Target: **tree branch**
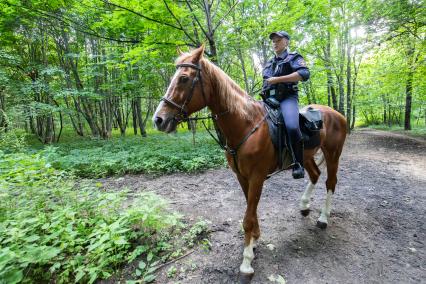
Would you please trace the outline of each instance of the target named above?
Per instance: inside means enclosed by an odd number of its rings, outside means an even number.
[[[236,1],[230,8],[228,12],[221,18],[217,24],[213,29],[213,34],[214,34],[217,28],[222,24],[225,19],[232,11],[236,6],[238,3],[239,5],[239,1]]]
[[[174,25],[151,18],[140,13],[123,6],[110,2],[106,0],[102,0],[104,3],[118,8],[129,12],[139,16],[143,18],[153,22],[171,27],[178,30],[182,30],[182,28]]]
[[[24,9],[31,12],[39,14],[41,17],[52,25],[56,23],[52,22],[52,18],[69,26],[71,26],[77,31],[90,36],[120,43],[129,43],[134,44],[141,43],[141,40],[133,39],[119,39],[99,34],[95,31],[86,25],[83,25],[77,21],[70,18],[64,15],[59,16],[53,13],[37,9],[31,9],[27,7],[13,4],[6,2],[8,4],[15,7]],[[187,43],[183,44],[179,44],[174,42],[143,42],[146,44],[162,45],[181,46],[186,46],[197,47],[197,42],[192,41],[194,45]]]
[[[212,16],[212,20],[213,19],[215,18],[220,6],[221,0],[218,0],[217,5],[216,3],[216,8]]]
[[[167,0],[163,0],[163,2],[165,5],[168,11],[176,21],[183,32],[188,38],[190,41],[196,45],[199,43],[191,37],[188,33],[183,27],[180,21],[174,14],[168,5],[166,1]]]
[[[186,3],[189,9],[190,10],[194,20],[195,20],[205,36],[209,39],[210,39],[210,37],[207,32],[206,32],[196,16],[195,17],[194,11],[191,6],[188,0],[185,0]]]
[[[39,14],[45,20],[49,21],[53,18],[60,22],[67,24],[68,26],[72,26],[70,23],[73,23],[73,28],[78,31],[85,34],[104,39],[122,43],[140,43],[140,40],[131,39],[127,39],[123,40],[105,36],[99,34],[90,28],[86,26],[82,26],[81,24],[74,20],[68,18],[64,15],[58,16],[56,14],[41,10],[13,4],[9,2],[5,3],[9,5],[18,8],[27,10],[27,11]]]

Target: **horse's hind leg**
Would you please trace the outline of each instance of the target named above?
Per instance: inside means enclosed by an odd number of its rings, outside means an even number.
[[[300,205],[300,211],[303,216],[308,216],[310,212],[310,205],[311,197],[315,190],[315,186],[318,180],[321,173],[321,172],[316,163],[312,155],[308,158],[305,158],[305,168],[308,173],[310,181],[309,181],[307,186],[301,198]],[[324,158],[322,154],[322,162]],[[321,161],[318,163],[322,163]]]
[[[328,219],[330,215],[332,202],[332,195],[334,194],[335,188],[337,181],[337,174],[340,152],[335,152],[331,154],[324,153],[327,164],[327,176],[326,185],[327,193],[324,205],[323,205],[320,216],[317,222],[317,226],[322,229],[326,228],[328,223]]]

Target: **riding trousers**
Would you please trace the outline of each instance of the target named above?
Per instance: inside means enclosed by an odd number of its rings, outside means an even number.
[[[284,121],[286,128],[290,141],[293,145],[301,140],[302,136],[299,125],[299,117],[298,98],[298,94],[288,96],[281,101],[280,104],[281,111],[283,115]]]

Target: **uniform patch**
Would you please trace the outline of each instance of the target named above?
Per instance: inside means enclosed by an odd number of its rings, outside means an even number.
[[[298,65],[304,67],[306,67],[306,63],[302,57],[299,57],[296,62],[297,62]]]

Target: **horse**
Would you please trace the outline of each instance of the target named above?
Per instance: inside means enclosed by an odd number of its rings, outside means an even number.
[[[178,124],[183,121],[188,121],[190,115],[206,107],[211,111],[213,119],[226,142],[225,154],[229,165],[236,175],[245,197],[247,205],[243,221],[244,235],[244,245],[243,258],[240,268],[240,282],[249,282],[254,273],[251,263],[254,258],[253,248],[260,235],[260,231],[257,213],[257,208],[261,195],[263,185],[267,176],[277,170],[278,160],[277,154],[270,137],[268,126],[265,120],[266,112],[261,102],[255,100],[243,90],[222,70],[203,56],[204,52],[204,45],[188,53],[181,53],[176,62],[177,69],[164,96],[161,100],[153,116],[153,123],[158,130],[168,133],[175,131]],[[323,116],[323,127],[320,131],[320,145],[313,149],[304,149],[304,164],[309,177],[309,181],[300,201],[300,211],[303,216],[307,216],[310,211],[310,201],[321,172],[319,166],[325,159],[327,172],[326,187],[327,191],[325,202],[316,225],[324,230],[327,226],[331,208],[332,196],[335,190],[339,160],[346,136],[346,120],[343,115],[329,107],[318,105],[310,105],[321,111]],[[314,158],[315,153],[322,151],[322,160],[317,164]]]

